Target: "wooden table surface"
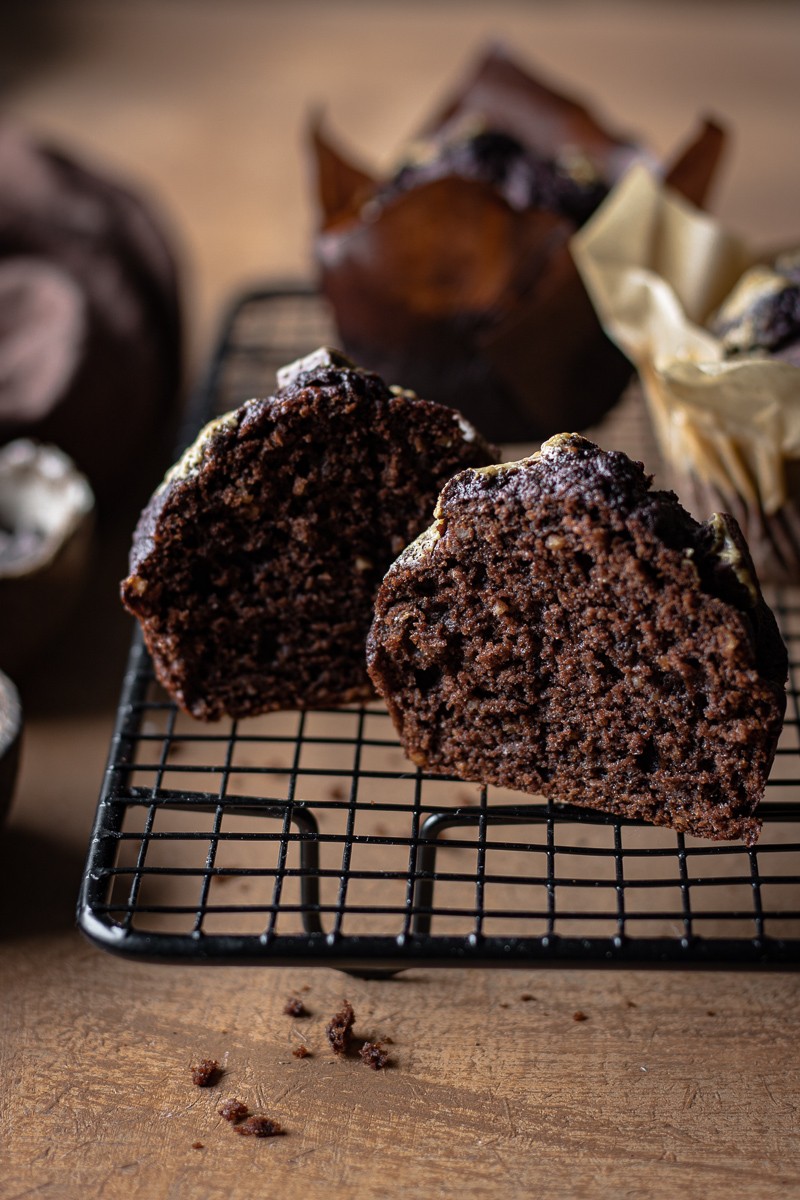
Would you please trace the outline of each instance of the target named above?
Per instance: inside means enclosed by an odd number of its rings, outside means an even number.
[[[28,721],[22,772],[12,815],[0,847],[0,1196],[183,1198],[356,1196],[745,1197],[800,1196],[798,978],[789,974],[412,970],[393,981],[356,981],[327,970],[170,967],[132,963],[106,956],[83,941],[73,927],[74,904],[108,743],[130,627],[114,598],[133,513],[106,535],[84,612],[63,642],[22,686]],[[800,169],[796,130],[800,9],[790,5],[653,4],[364,3],[81,3],[24,5],[0,54],[6,111],[135,177],[157,194],[182,243],[193,371],[202,362],[219,308],[230,291],[248,280],[307,275],[311,213],[299,141],[310,104],[327,100],[333,124],[367,157],[382,160],[417,123],[485,36],[501,35],[555,78],[574,82],[621,125],[646,131],[659,152],[675,146],[701,111],[722,114],[736,131],[715,210],[751,238],[775,245],[800,232]],[[345,995],[354,1003],[358,1031],[391,1035],[394,1070],[371,1073],[358,1062],[334,1060],[323,1046],[323,1025]],[[274,1113],[288,1134],[270,1141],[238,1138],[215,1110],[228,1093]],[[301,1026],[314,1056],[292,1057],[300,1026],[282,1014],[286,996],[301,987],[312,1016]],[[219,1089],[199,1090],[187,1078],[191,1060],[218,1057],[227,1072]]]

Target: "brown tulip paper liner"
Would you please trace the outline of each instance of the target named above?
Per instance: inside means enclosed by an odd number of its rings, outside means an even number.
[[[637,367],[670,483],[699,518],[723,508],[740,520],[762,579],[800,580],[800,368],[761,353],[726,360],[723,345],[704,325],[741,276],[760,256],[715,221],[656,180],[646,168],[636,165],[571,243],[572,253],[604,328]]]
[[[630,376],[630,366],[603,333],[567,247],[577,225],[572,218],[540,208],[513,208],[496,185],[449,174],[398,190],[336,148],[316,116],[310,132],[321,220],[314,247],[322,291],[330,299],[341,339],[349,355],[394,383],[413,388],[428,398],[455,405],[496,441],[523,441],[593,424],[616,402]],[[610,186],[637,160],[655,161],[649,153],[628,137],[609,132],[583,104],[550,88],[494,46],[421,132],[429,147],[448,130],[469,125],[514,136],[526,150],[553,160],[566,151],[584,157]],[[725,140],[718,126],[707,122],[697,139],[675,160],[668,177],[697,202],[703,202]],[[427,152],[412,142],[408,158]]]

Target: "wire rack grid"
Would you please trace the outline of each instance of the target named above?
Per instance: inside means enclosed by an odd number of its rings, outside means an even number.
[[[421,965],[593,965],[797,968],[800,953],[800,590],[780,589],[770,595],[791,654],[789,710],[762,811],[766,826],[757,847],[702,841],[670,831],[424,773],[405,760],[388,716],[379,703],[202,725],[176,709],[154,681],[149,657],[138,635],[134,636],[79,903],[79,925],[96,944],[119,953],[160,961],[327,965],[369,976]],[[188,439],[201,421],[273,388],[276,368],[332,339],[330,322],[322,301],[309,291],[289,287],[247,294],[234,305],[185,432]],[[599,441],[655,461],[644,406],[631,394],[596,434]]]

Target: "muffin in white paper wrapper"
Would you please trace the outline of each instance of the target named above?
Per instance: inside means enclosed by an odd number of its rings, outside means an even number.
[[[748,268],[765,259],[722,228],[718,222],[658,182],[645,167],[634,167],[586,226],[571,240],[571,251],[604,329],[637,366],[670,485],[695,516],[706,520],[715,510],[733,513],[744,531],[761,579],[800,582],[800,367],[762,350],[726,357],[726,345],[705,326]]]

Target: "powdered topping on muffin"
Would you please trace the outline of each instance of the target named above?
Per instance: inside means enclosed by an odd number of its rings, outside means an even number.
[[[721,564],[730,568],[748,594],[751,607],[756,607],[760,601],[761,595],[749,556],[738,528],[730,515],[714,513],[706,524],[710,528],[713,538],[709,553],[717,556]]]
[[[163,489],[175,482],[197,472],[202,464],[205,453],[212,444],[215,437],[224,430],[236,428],[242,414],[242,409],[237,409],[209,421],[201,430],[193,442],[174,465],[167,472],[158,490]]]

